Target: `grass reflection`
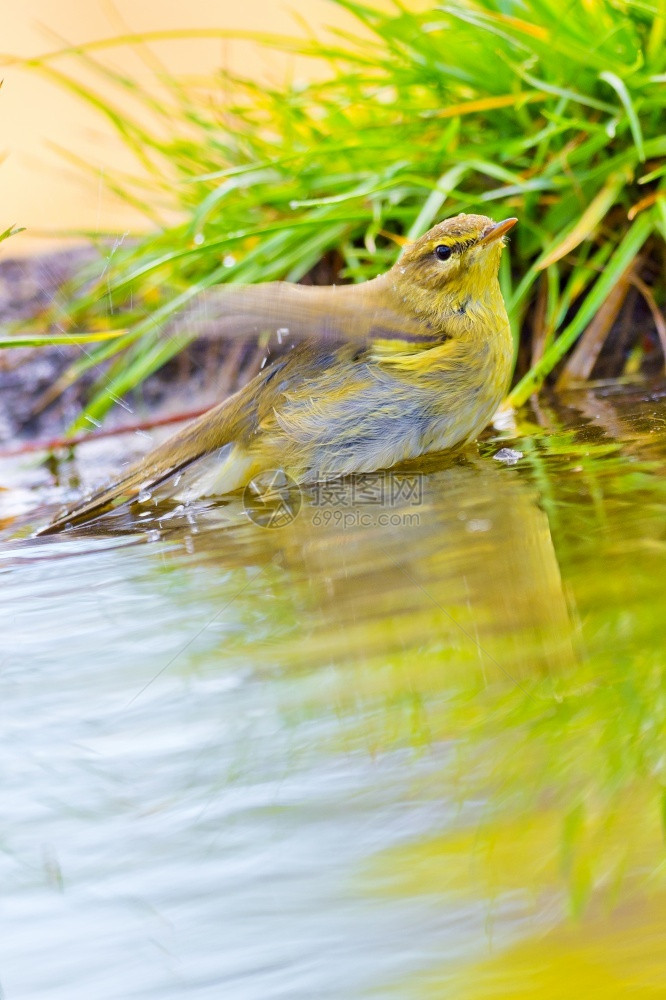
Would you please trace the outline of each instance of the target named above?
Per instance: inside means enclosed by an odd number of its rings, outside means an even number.
[[[307,493],[297,519],[276,531],[256,527],[246,519],[239,501],[130,522],[126,513],[106,522],[112,530],[159,531],[169,542],[151,568],[149,586],[168,594],[186,620],[191,608],[192,637],[168,666],[173,671],[222,671],[230,662],[270,681],[286,726],[311,719],[318,752],[335,756],[353,753],[397,758],[408,773],[414,803],[427,807],[428,828],[406,828],[400,843],[382,844],[379,814],[377,844],[350,890],[382,905],[404,900],[439,905],[444,913],[460,902],[485,910],[487,933],[471,953],[395,984],[395,995],[479,1000],[492,997],[623,997],[630,989],[655,998],[666,991],[666,965],[661,944],[666,926],[664,856],[666,696],[662,588],[666,565],[664,397],[586,391],[568,397],[562,410],[544,404],[516,445],[524,455],[513,467],[494,460],[502,441],[486,441],[479,454],[428,466],[417,519],[395,524],[323,521]],[[425,770],[411,764],[428,756],[443,765]],[[337,714],[337,727],[317,724]]]

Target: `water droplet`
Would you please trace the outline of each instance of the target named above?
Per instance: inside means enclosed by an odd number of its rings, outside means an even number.
[[[110,398],[118,405],[125,409],[128,413],[133,413],[133,408],[122,399],[113,393],[110,393]]]
[[[150,491],[146,490],[139,493],[137,497],[137,503],[145,503],[151,499],[152,495]]]
[[[193,238],[193,240],[194,244],[199,245],[203,244],[204,240],[204,236],[203,233],[197,233]]]
[[[229,268],[233,267],[236,263],[236,258],[231,254],[226,254],[223,259],[223,265],[225,268]]]
[[[501,462],[507,465],[515,465],[523,456],[523,452],[510,448],[502,448],[493,456],[494,460]]]

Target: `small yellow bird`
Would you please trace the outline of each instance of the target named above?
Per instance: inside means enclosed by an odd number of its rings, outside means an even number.
[[[292,350],[264,369],[238,392],[186,426],[127,470],[121,479],[68,509],[40,533],[49,534],[90,519],[150,491],[205,456],[209,457],[198,495],[222,495],[243,487],[260,472],[279,468],[301,484],[386,468],[429,452],[453,448],[474,439],[494,414],[508,387],[512,358],[512,338],[497,275],[505,234],[517,223],[515,217],[496,223],[484,216],[461,214],[439,224],[405,248],[395,265],[385,274],[359,285],[316,287],[277,282],[253,286],[222,286],[209,297],[207,308],[217,315],[219,331],[274,333],[298,340]]]

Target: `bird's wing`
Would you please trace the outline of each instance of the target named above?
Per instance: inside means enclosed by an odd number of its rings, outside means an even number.
[[[331,286],[307,286],[284,282],[272,282],[253,285],[232,284],[216,286],[201,293],[190,306],[174,317],[165,330],[165,336],[179,336],[227,339],[260,335],[282,340],[316,340],[324,342],[367,342],[375,339],[419,342],[432,339],[433,333],[427,326],[397,309],[385,274],[377,278],[359,285]]]

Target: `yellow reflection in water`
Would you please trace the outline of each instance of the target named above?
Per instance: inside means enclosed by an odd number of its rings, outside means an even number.
[[[443,974],[440,979],[435,974],[417,995],[430,999],[452,996],[459,1000],[564,1000],[574,997],[589,1000],[625,1000],[629,997],[662,998],[666,995],[666,894],[650,899],[637,894],[610,913],[601,913],[579,925],[564,925],[540,937],[525,941],[497,954],[486,961],[460,970],[457,975]]]
[[[302,624],[271,650],[271,656],[287,664],[290,670],[328,661],[364,672],[357,682],[375,687],[376,675],[368,666],[393,654],[412,654],[423,686],[435,654],[450,658],[449,682],[458,670],[479,672],[484,678],[516,682],[519,678],[559,669],[574,657],[571,623],[548,522],[531,484],[492,460],[475,458],[437,467],[421,477],[422,491],[417,501],[386,506],[348,501],[323,505],[307,493],[296,521],[281,530],[245,528],[249,549],[239,544],[239,536],[210,531],[191,540],[197,554],[225,566],[250,559],[260,565],[281,567],[275,598],[289,605]],[[447,681],[437,666],[433,681],[438,688]]]
[[[171,669],[196,669],[198,655],[210,671],[242,658],[278,690],[286,725],[295,714],[311,721],[321,754],[398,754],[413,800],[428,816],[427,829],[410,830],[398,846],[378,845],[354,880],[353,892],[376,903],[437,906],[444,915],[474,908],[488,916],[470,959],[433,967],[394,987],[400,997],[488,998],[666,996],[666,884],[663,877],[664,755],[666,732],[666,661],[663,650],[663,580],[666,576],[664,399],[619,400],[584,393],[570,430],[553,411],[547,431],[528,434],[517,443],[524,456],[513,468],[495,460],[496,441],[478,454],[425,466],[418,504],[404,499],[388,508],[343,498],[325,508],[306,492],[297,519],[278,530],[258,528],[246,519],[239,499],[170,518],[159,513],[133,525],[121,511],[115,530],[161,530],[173,545],[154,562],[154,586],[207,609],[203,622],[234,617],[234,626],[197,655],[190,650]],[[339,728],[316,729],[334,706]],[[429,757],[431,768],[409,767]]]

